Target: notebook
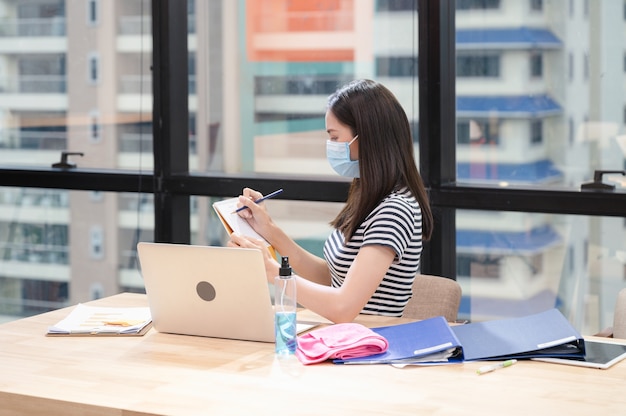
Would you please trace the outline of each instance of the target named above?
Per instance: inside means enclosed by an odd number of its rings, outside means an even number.
[[[266,342],[274,342],[274,314],[262,254],[259,250],[238,248],[140,242],[137,247],[141,269],[154,327],[158,332]],[[314,327],[317,323],[298,323],[298,332]]]
[[[601,369],[607,369],[626,358],[626,345],[612,343],[595,340],[585,340],[585,354],[584,358],[575,359],[561,358],[534,358],[535,360],[561,364],[594,368]]]

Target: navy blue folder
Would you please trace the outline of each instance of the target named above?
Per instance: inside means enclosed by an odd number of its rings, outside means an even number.
[[[514,358],[559,357],[582,358],[585,352],[584,341],[580,334],[558,310],[554,308],[543,312],[521,317],[472,323],[464,325],[452,326],[452,330],[460,341],[463,347],[464,359],[468,361],[477,360],[504,360]]]
[[[461,344],[455,335],[451,330],[449,325],[443,316],[440,316],[423,320],[399,325],[374,328],[371,329],[388,340],[389,347],[386,352],[369,356],[343,360],[333,360],[338,364],[386,364],[412,362],[419,360],[430,362],[446,362],[461,361]]]
[[[558,357],[581,358],[585,355],[584,341],[581,335],[557,309],[552,309],[528,316],[450,326],[442,316],[405,324],[375,328],[371,329],[386,338],[390,347],[385,353],[345,360],[334,360],[338,364],[370,364],[445,363],[454,363],[479,360],[498,360],[546,357]],[[440,352],[448,353],[441,357]]]

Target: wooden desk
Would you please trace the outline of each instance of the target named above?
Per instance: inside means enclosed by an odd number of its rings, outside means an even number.
[[[47,328],[67,315],[68,308],[0,325],[0,414],[55,415],[129,415],[154,414],[221,415],[225,414],[274,415],[283,413],[293,415],[411,415],[422,414],[455,415],[491,414],[550,415],[563,414],[568,415],[623,414],[626,408],[626,362],[621,362],[607,371],[528,361],[519,362],[515,366],[480,376],[475,371],[482,363],[397,369],[386,365],[364,366],[343,366],[326,363],[303,367],[296,359],[284,361],[275,360],[273,344],[258,343],[163,334],[151,329],[144,337],[45,337]],[[122,294],[94,302],[102,306],[147,306],[145,295]],[[360,322],[369,325],[385,325],[400,321],[393,318],[360,317]]]

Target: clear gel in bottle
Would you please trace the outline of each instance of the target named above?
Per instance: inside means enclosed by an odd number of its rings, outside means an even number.
[[[282,262],[279,270],[279,274],[275,279],[275,335],[276,343],[275,350],[277,355],[282,356],[287,356],[295,353],[297,347],[296,320],[297,305],[296,296],[296,281],[289,263],[288,257],[282,257]]]

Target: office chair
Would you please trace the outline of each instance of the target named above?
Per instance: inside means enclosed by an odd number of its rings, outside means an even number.
[[[622,288],[618,294],[617,300],[615,305],[613,326],[604,329],[595,335],[605,337],[619,338],[626,339],[626,288]]]
[[[403,317],[415,319],[425,319],[437,316],[443,316],[448,322],[452,322],[456,321],[461,300],[462,291],[460,285],[454,280],[443,277],[431,275],[418,274],[415,279],[412,288],[413,296],[409,301],[404,310]]]

